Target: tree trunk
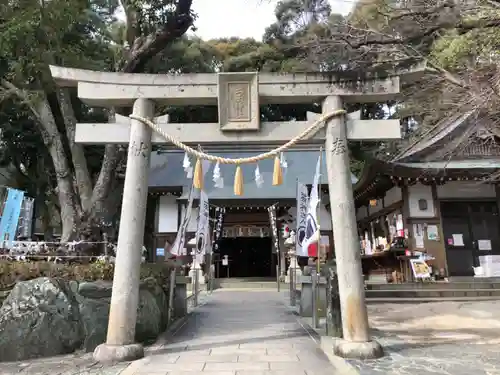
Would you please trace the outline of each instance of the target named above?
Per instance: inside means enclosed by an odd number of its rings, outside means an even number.
[[[43,240],[49,242],[53,240],[52,215],[51,217],[48,206],[44,200],[40,200],[39,205],[39,210],[38,210],[40,221],[41,228],[40,229],[43,234]]]
[[[57,185],[57,192],[61,208],[61,224],[62,228],[61,241],[69,241],[74,235],[79,222],[79,217],[76,202],[76,195],[73,187],[72,174],[64,148],[60,133],[59,132],[49,103],[44,93],[40,99],[33,106],[33,112],[37,114],[44,143],[48,149],[53,162],[56,175]]]
[[[57,91],[57,94],[60,107],[64,120],[68,140],[70,148],[75,175],[82,211],[87,212],[92,208],[92,184],[84,151],[83,145],[75,143],[76,119],[71,101],[70,91],[66,88],[62,88]]]
[[[92,209],[103,200],[107,197],[110,192],[113,181],[116,177],[115,172],[119,164],[121,157],[124,153],[120,147],[112,144],[105,145],[105,151],[100,172],[93,191],[92,202]]]
[[[115,177],[109,187],[109,193],[104,198],[96,200],[93,207],[82,226],[81,234],[85,240],[93,241],[102,240],[104,232],[110,240],[116,237],[117,226],[116,224],[118,215],[120,211],[123,188],[123,181]]]

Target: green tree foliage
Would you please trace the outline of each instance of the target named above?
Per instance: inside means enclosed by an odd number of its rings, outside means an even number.
[[[66,0],[10,0],[0,3],[0,125],[2,129],[2,146],[0,150],[0,161],[11,168],[17,184],[36,197],[38,206],[50,218],[56,211],[61,218],[63,240],[74,238],[98,238],[107,226],[118,227],[111,220],[117,216],[121,193],[126,148],[113,145],[84,147],[73,142],[76,122],[104,122],[115,112],[128,115],[130,108],[91,109],[78,100],[74,88],[56,88],[47,68],[49,64],[94,70],[175,74],[196,72],[205,73],[224,71],[300,72],[309,71],[335,72],[352,78],[362,76],[373,63],[383,64],[384,60],[414,58],[396,39],[390,26],[401,22],[405,28],[407,46],[429,55],[444,66],[459,66],[464,60],[450,62],[458,55],[457,38],[464,38],[465,33],[443,35],[437,44],[434,33],[425,43],[425,49],[419,49],[419,40],[410,38],[411,29],[406,18],[398,19],[378,2],[371,7],[356,8],[349,19],[333,13],[328,0],[285,0],[278,3],[275,12],[275,20],[265,31],[262,40],[227,38],[204,40],[185,34],[194,27],[196,18],[191,0],[74,0],[69,7]],[[263,106],[261,110],[262,120],[304,120],[307,111],[320,112],[319,104]],[[173,122],[214,122],[217,118],[217,107],[177,108],[159,108],[169,113]],[[362,109],[364,118],[383,118],[396,103],[376,103],[369,106],[350,106],[348,110]],[[360,160],[365,152],[372,152],[388,145],[375,145],[375,149],[356,143],[351,150]],[[460,47],[465,60],[466,50],[464,41]],[[397,51],[385,47],[397,45]],[[489,48],[494,49],[493,39]]]
[[[75,122],[97,117],[104,119],[109,115],[105,112],[87,108],[77,101],[71,89],[57,89],[51,79],[48,65],[53,64],[79,68],[105,70],[119,70],[131,73],[149,71],[152,59],[183,35],[193,24],[195,16],[191,9],[192,0],[139,1],[121,1],[127,22],[120,22],[115,15],[120,2],[111,0],[79,0],[69,3],[61,0],[13,0],[0,4],[0,66],[2,77],[0,82],[2,101],[28,112],[33,124],[33,131],[39,135],[40,143],[48,152],[47,168],[54,170],[54,188],[48,194],[54,195],[60,206],[63,241],[75,237],[94,237],[98,235],[104,219],[117,206],[111,198],[120,184],[119,173],[124,154],[124,149],[110,144],[96,153],[74,142]],[[115,108],[116,111],[128,113],[126,108]],[[17,160],[11,155],[11,161]]]

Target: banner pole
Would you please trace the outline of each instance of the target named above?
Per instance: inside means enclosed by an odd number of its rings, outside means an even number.
[[[273,210],[274,214],[275,227],[276,241],[277,247],[276,251],[277,257],[277,272],[276,270],[277,276],[277,291],[280,292],[281,287],[280,283],[281,269],[281,248],[279,245],[279,234],[277,226],[277,203],[276,203]]]
[[[295,241],[294,248],[290,248],[290,256],[288,272],[290,288],[290,305],[295,307],[295,293],[296,289],[295,282],[295,269],[297,258],[297,246],[298,228],[300,224],[299,221],[299,208],[300,204],[299,197],[299,180],[300,179],[296,178],[296,218],[295,237]],[[292,269],[292,257],[295,257],[295,263]]]
[[[314,291],[316,302],[316,314],[314,324],[314,329],[319,327],[320,301],[320,292],[319,294],[320,286],[320,277],[321,267],[320,263],[321,241],[321,228],[320,224],[322,189],[321,190],[322,162],[322,154],[324,148],[320,147],[319,161],[320,169],[318,188],[318,193],[319,201],[318,205],[317,212],[319,211],[316,216],[317,217],[318,239],[318,246],[316,264],[316,287]]]

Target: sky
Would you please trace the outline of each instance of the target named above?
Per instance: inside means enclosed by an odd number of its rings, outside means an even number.
[[[197,30],[195,34],[204,39],[210,39],[233,36],[242,38],[251,37],[257,40],[261,40],[265,28],[275,21],[274,14],[274,9],[278,0],[194,0],[193,4],[193,8],[198,15],[198,18],[195,23]],[[348,14],[350,10],[355,2],[354,0],[330,0],[332,7],[334,13]]]
[[[275,7],[278,0],[193,0],[193,9],[198,15],[198,19],[194,22],[197,28],[196,35],[206,40],[227,37],[252,38],[260,41],[264,33],[265,29],[275,21],[274,12]],[[357,0],[329,0],[331,4],[333,13],[339,13],[343,15],[347,15]],[[124,17],[123,12],[119,10],[118,17]]]

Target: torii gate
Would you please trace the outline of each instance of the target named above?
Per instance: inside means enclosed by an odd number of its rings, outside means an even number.
[[[154,119],[155,104],[180,105],[219,105],[219,123],[207,124],[168,124],[168,115],[156,118],[157,125],[168,134],[189,145],[202,145],[235,143],[275,145],[284,143],[308,128],[315,119],[315,114],[308,114],[308,121],[280,122],[260,122],[259,104],[284,104],[322,102],[323,115],[341,109],[344,103],[381,102],[395,98],[399,94],[401,78],[412,80],[421,75],[424,69],[416,67],[382,79],[375,78],[356,81],[343,81],[331,75],[314,74],[229,73],[169,75],[110,73],[50,66],[52,75],[58,85],[78,87],[78,97],[88,105],[107,107],[133,107],[133,114],[145,118]],[[115,123],[99,124],[77,124],[75,141],[88,144],[129,143],[129,147],[108,328],[107,341],[95,349],[94,358],[99,361],[124,361],[138,359],[144,355],[143,347],[134,341],[139,291],[139,276],[147,197],[149,165],[152,143],[167,143],[142,122],[117,115]],[[358,112],[346,117],[339,116],[329,120],[325,129],[306,141],[311,144],[324,143],[325,147],[342,316],[343,340],[337,340],[334,348],[335,354],[348,358],[375,358],[383,355],[382,346],[370,339],[365,297],[347,146],[347,140],[376,140],[401,138],[399,120],[360,120]]]

